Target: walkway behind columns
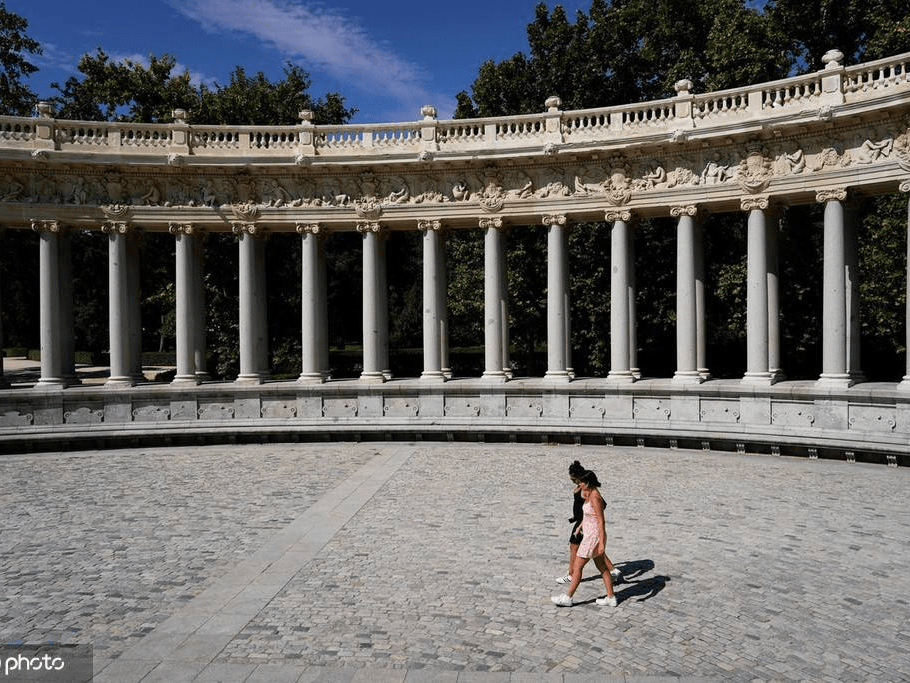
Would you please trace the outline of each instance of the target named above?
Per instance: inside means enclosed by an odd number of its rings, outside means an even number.
[[[396,443],[229,446],[4,456],[0,461],[0,508],[5,521],[0,638],[94,644],[97,681],[268,681],[540,681],[551,682],[661,680],[905,680],[910,674],[906,529],[910,521],[906,500],[910,470],[841,462],[683,451],[572,446]],[[589,569],[573,609],[556,608],[548,599],[561,589],[552,580],[565,571],[570,491],[566,467],[576,458],[599,473],[608,502],[609,553],[628,579],[617,586],[618,608],[600,608],[592,602],[604,589]]]

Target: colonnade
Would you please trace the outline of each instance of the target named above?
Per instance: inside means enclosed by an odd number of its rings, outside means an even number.
[[[816,200],[824,205],[823,319],[821,385],[845,388],[861,380],[855,210],[846,203],[846,190],[817,192]],[[744,384],[771,385],[781,379],[777,253],[778,215],[767,197],[742,199],[741,207],[747,223],[747,348]],[[74,381],[72,275],[69,271],[69,238],[54,220],[31,222],[39,237],[41,368],[37,389],[63,388]],[[670,215],[677,217],[676,328],[676,368],[672,382],[699,383],[711,378],[705,354],[705,300],[701,224],[697,205],[670,206]],[[127,223],[110,222],[101,227],[109,242],[110,388],[134,385],[141,370],[138,267],[139,249],[134,231]],[[175,222],[168,227],[176,242],[176,384],[196,384],[206,379],[201,230],[192,224]],[[261,230],[255,223],[240,223],[233,226],[239,248],[239,383],[260,383],[269,378],[265,280],[266,265]],[[603,218],[611,224],[610,361],[609,382],[628,383],[637,380],[635,288],[632,210],[607,209]],[[319,224],[296,224],[302,248],[301,383],[319,383],[328,379],[328,318],[324,231]],[[363,252],[363,383],[390,380],[385,241],[380,222],[358,222]],[[568,382],[572,380],[568,240],[569,221],[565,215],[543,215],[540,220],[547,232],[547,381]],[[420,220],[417,227],[423,234],[423,382],[443,382],[450,377],[443,221]],[[510,380],[504,225],[501,217],[481,218],[477,226],[484,231],[484,380],[495,384]],[[910,390],[910,359],[900,388]],[[908,207],[908,264],[910,260],[910,211]],[[910,283],[907,316],[910,322]],[[910,349],[910,324],[906,340]]]

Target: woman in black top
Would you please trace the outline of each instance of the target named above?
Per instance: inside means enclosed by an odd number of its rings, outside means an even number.
[[[569,477],[575,485],[573,493],[573,516],[569,520],[572,525],[569,541],[569,569],[567,574],[556,579],[558,584],[567,584],[571,582],[571,576],[572,568],[576,558],[578,548],[583,538],[581,524],[583,517],[583,508],[584,500],[581,495],[580,478],[585,470],[576,459],[569,467]],[[614,584],[620,582],[622,578],[621,572],[615,567],[609,557],[605,555],[606,561]]]

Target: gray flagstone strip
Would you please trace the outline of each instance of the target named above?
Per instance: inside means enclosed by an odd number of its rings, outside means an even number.
[[[203,671],[252,618],[256,616],[304,565],[316,556],[329,541],[396,472],[414,452],[414,446],[409,446],[379,454],[319,500],[258,550],[240,562],[118,658],[97,672],[93,680],[98,683],[142,683],[191,681]]]

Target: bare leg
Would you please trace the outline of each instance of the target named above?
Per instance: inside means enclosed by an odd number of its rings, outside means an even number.
[[[569,557],[568,574],[571,575],[575,561],[577,556],[578,544],[569,544]]]
[[[588,563],[588,558],[576,557],[572,572],[572,579],[569,587],[565,593],[570,596],[573,596],[580,582],[583,568]]]
[[[600,572],[605,585],[608,597],[613,597],[614,593],[612,579],[608,566],[608,562],[605,555],[603,555],[593,558],[595,565]]]

